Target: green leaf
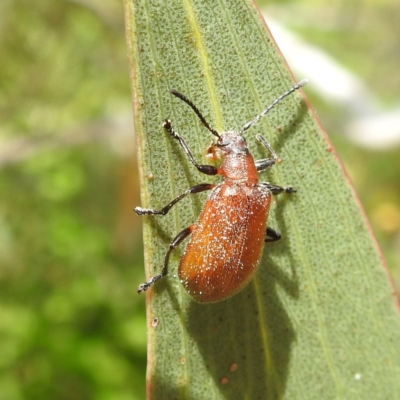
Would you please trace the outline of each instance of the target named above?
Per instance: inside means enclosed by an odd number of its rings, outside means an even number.
[[[283,234],[280,243],[267,244],[257,274],[243,291],[228,300],[213,304],[198,304],[191,300],[177,279],[177,266],[184,244],[172,253],[169,275],[147,291],[148,339],[148,399],[333,399],[400,398],[400,327],[397,303],[383,260],[356,196],[327,138],[299,92],[287,98],[256,126],[245,133],[254,158],[265,158],[265,152],[255,139],[256,133],[262,133],[282,159],[282,163],[261,174],[261,180],[297,187],[298,191],[294,196],[281,195],[273,205],[268,224]],[[200,123],[192,110],[168,92],[174,87],[195,103],[213,127],[219,131],[239,129],[294,83],[290,73],[254,6],[247,0],[167,0],[125,0],[127,34],[135,109],[135,123],[138,140],[143,207],[160,208],[192,185],[214,180],[199,173],[190,163],[181,148],[161,127],[162,121],[169,117],[188,144],[197,162],[207,163],[206,150],[213,137]],[[190,196],[176,205],[167,216],[143,216],[146,270],[148,277],[159,273],[169,243],[176,234],[196,220],[206,194]]]

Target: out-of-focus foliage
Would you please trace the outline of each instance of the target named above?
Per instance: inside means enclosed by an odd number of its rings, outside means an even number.
[[[136,288],[143,276],[139,218],[133,215],[132,208],[138,201],[134,155],[115,151],[115,143],[132,149],[133,133],[122,139],[118,132],[106,132],[100,137],[120,138],[112,141],[98,140],[94,134],[83,146],[74,146],[95,122],[100,128],[122,110],[126,112],[129,129],[130,91],[124,32],[122,4],[116,1],[91,6],[90,2],[9,0],[0,3],[0,108],[1,128],[0,149],[10,149],[10,154],[0,153],[0,398],[7,400],[34,399],[140,399],[144,397],[146,354],[144,299],[136,294]],[[27,149],[31,151],[31,155],[12,163],[6,161],[24,154]],[[59,137],[65,138],[47,150],[45,144]],[[19,146],[9,146],[16,138],[23,139]]]

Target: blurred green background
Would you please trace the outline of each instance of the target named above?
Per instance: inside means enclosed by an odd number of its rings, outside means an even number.
[[[144,277],[140,218],[134,215],[131,208],[140,203],[132,119],[130,87],[122,3],[116,0],[49,1],[3,0],[0,4],[0,307],[0,400],[38,399],[79,399],[114,400],[143,399],[145,395],[146,343],[144,296],[136,295],[136,288]],[[342,64],[366,81],[374,93],[388,109],[399,104],[400,82],[400,9],[395,1],[298,1],[266,2],[271,14],[285,22],[306,41],[328,51]],[[399,289],[400,278],[400,148],[393,146],[388,150],[365,150],[342,135],[346,117],[346,107],[332,106],[313,91],[312,76],[308,76],[310,83],[306,91],[354,183]]]

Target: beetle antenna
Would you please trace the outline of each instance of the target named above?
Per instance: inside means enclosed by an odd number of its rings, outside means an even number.
[[[277,98],[264,110],[252,120],[248,122],[244,125],[239,133],[241,135],[248,129],[255,124],[273,108],[283,99],[306,84],[307,84],[308,80],[307,79],[303,79]]]
[[[204,117],[192,101],[189,100],[186,96],[179,92],[173,89],[169,92],[183,101],[191,107],[201,121],[204,126],[214,135],[220,138],[220,136],[218,132],[210,126]]]

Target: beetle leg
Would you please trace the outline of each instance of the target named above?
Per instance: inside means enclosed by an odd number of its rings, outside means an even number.
[[[259,160],[255,162],[257,171],[263,171],[272,166],[277,162],[279,158],[268,142],[260,135],[256,135],[256,138],[270,154],[271,154],[272,158]]]
[[[140,207],[135,207],[134,210],[138,215],[166,215],[173,206],[179,201],[188,195],[191,194],[199,193],[204,191],[213,189],[216,186],[213,184],[204,183],[195,186],[187,190],[177,197],[164,207],[160,210],[151,209],[147,209]]]
[[[218,168],[215,167],[211,165],[200,165],[195,161],[191,152],[183,138],[172,128],[171,121],[167,119],[163,122],[163,126],[166,130],[173,138],[177,140],[194,166],[198,169],[198,171],[203,173],[207,175],[214,175],[218,174]]]
[[[267,182],[262,182],[264,183],[260,183],[261,186],[268,189],[273,193],[271,194],[279,194],[283,192],[289,194],[291,194],[297,192],[297,189],[294,188],[290,186],[288,187],[282,187],[277,185],[271,184]]]
[[[276,163],[275,159],[262,159],[260,160],[256,160],[255,163],[257,171],[259,172],[263,171],[272,166]]]
[[[281,239],[281,235],[273,229],[267,226],[265,234],[266,238],[265,238],[264,242],[273,242],[277,241]]]
[[[185,229],[178,234],[172,241],[169,246],[169,249],[166,253],[162,270],[160,274],[156,275],[144,283],[140,284],[137,292],[140,293],[147,290],[148,288],[168,273],[168,268],[169,258],[172,251],[186,238],[191,234],[193,229],[194,225],[191,225]]]

